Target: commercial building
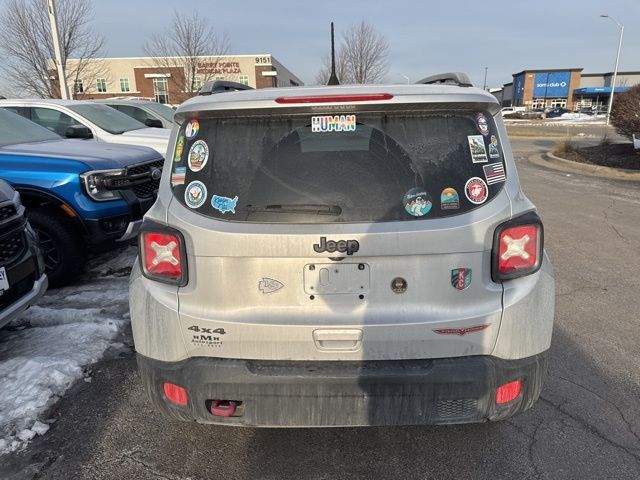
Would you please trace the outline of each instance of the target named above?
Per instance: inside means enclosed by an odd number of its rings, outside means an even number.
[[[78,69],[78,60],[69,59],[68,64],[68,71],[80,71],[76,78],[68,78],[69,90],[76,99],[101,99],[113,97],[132,97],[145,98],[168,104],[180,104],[199,90],[203,83],[210,80],[227,80],[242,83],[255,88],[281,87],[303,85],[302,81],[270,54],[257,54],[253,55],[231,55],[199,57],[195,59],[187,59],[179,57],[145,57],[105,58],[84,60],[85,65]]]
[[[606,109],[612,91],[613,72],[599,73],[583,73],[583,68],[567,68],[563,69],[524,70],[513,75],[513,81],[504,85],[501,91],[494,93],[504,106],[524,106],[531,109],[538,109],[550,107],[564,107],[570,109]],[[618,72],[614,93],[621,93],[640,83],[640,72]]]

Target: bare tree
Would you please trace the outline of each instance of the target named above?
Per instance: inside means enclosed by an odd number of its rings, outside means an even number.
[[[4,9],[0,14],[0,51],[5,59],[0,64],[3,75],[16,91],[45,98],[60,98],[60,90],[54,63],[54,49],[51,34],[47,0],[8,0]],[[58,23],[61,46],[62,62],[67,72],[68,80],[84,80],[89,86],[92,82],[89,77],[98,75],[102,67],[100,62],[93,60],[101,55],[104,44],[104,38],[93,30],[89,24],[92,14],[91,3],[84,0],[59,0],[57,4]],[[67,61],[72,57],[77,60],[73,62]]]
[[[144,47],[145,52],[152,58],[151,66],[185,73],[181,75],[170,75],[169,80],[179,91],[184,93],[187,98],[195,95],[200,84],[213,78],[221,73],[220,57],[228,53],[229,47],[229,41],[226,33],[218,34],[201,15],[194,11],[191,15],[183,14],[176,10],[173,15],[171,26],[165,32],[153,35],[150,41]],[[224,66],[225,72],[234,71],[232,67]]]
[[[378,83],[383,81],[389,69],[388,55],[389,51],[389,43],[386,38],[365,21],[361,21],[360,23],[352,26],[344,34],[340,45],[336,53],[336,70],[340,82],[361,84],[368,83]],[[321,84],[326,83],[330,73],[330,58],[325,56],[321,69],[316,76],[316,81]]]

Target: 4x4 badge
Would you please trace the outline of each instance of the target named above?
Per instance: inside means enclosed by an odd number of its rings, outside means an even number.
[[[460,268],[451,270],[451,283],[453,287],[459,290],[463,290],[469,287],[471,283],[472,277],[472,270],[468,268]]]
[[[264,294],[272,293],[284,287],[284,284],[277,280],[267,277],[263,277],[258,286],[259,290]]]
[[[331,240],[327,241],[325,237],[321,237],[319,243],[313,245],[314,252],[320,253],[327,252],[331,253],[338,252],[343,253],[347,252],[347,255],[351,255],[359,250],[359,242],[355,240],[343,240],[335,241]]]

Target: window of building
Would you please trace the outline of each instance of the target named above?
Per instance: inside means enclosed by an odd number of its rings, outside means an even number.
[[[249,77],[246,75],[240,75],[239,78],[239,83],[246,85],[249,85]]]
[[[127,78],[121,78],[120,81],[120,88],[121,92],[129,92],[130,90],[129,79]]]
[[[552,99],[551,104],[552,107],[557,107],[566,108],[567,104],[567,99],[561,98],[554,98],[556,99]]]
[[[224,75],[218,75],[214,77],[214,80],[225,80],[225,79]]]
[[[75,80],[74,83],[73,90],[75,94],[82,93],[84,92],[83,80]]]
[[[164,104],[169,104],[168,81],[166,77],[156,77],[158,78],[153,78],[154,94],[156,102]]]
[[[202,88],[203,82],[203,77],[200,75],[195,75],[193,79],[192,87],[192,91],[194,92],[198,91]]]
[[[98,78],[97,81],[97,88],[98,92],[103,93],[107,92],[107,87],[106,80],[103,78]]]

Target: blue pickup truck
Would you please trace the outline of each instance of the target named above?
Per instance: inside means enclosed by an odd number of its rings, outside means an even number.
[[[0,178],[10,183],[20,194],[30,223],[39,236],[50,286],[61,286],[74,280],[86,264],[86,252],[91,249],[103,249],[116,243],[126,241],[136,236],[144,214],[155,200],[164,161],[158,152],[149,148],[64,139],[55,133],[9,111],[0,110]]]

